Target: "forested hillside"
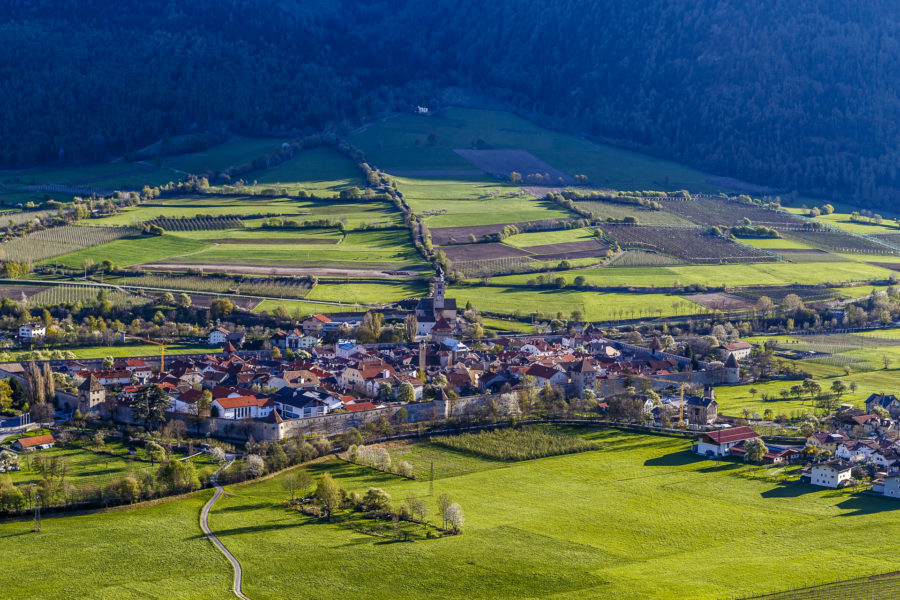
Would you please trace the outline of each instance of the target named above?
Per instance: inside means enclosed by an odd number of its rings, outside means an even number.
[[[684,0],[566,0],[412,0],[264,2],[260,0],[203,0],[150,3],[123,0],[112,5],[96,0],[0,0],[0,164],[7,166],[125,154],[165,135],[192,131],[297,132],[356,122],[377,113],[436,99],[442,87],[457,85],[495,96],[528,111],[546,114],[579,131],[719,173],[777,187],[857,200],[876,206],[890,206],[900,187],[897,165],[900,155],[900,10],[886,0],[854,4],[832,0],[800,0],[748,3]]]

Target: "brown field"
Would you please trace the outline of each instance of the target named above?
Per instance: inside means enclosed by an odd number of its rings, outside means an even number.
[[[551,260],[557,260],[605,256],[609,249],[608,245],[599,241],[589,240],[578,242],[570,242],[527,247],[523,249],[530,253],[534,254],[536,259]]]
[[[479,244],[455,245],[441,248],[451,261],[492,259],[528,256],[529,254],[524,250],[499,243],[481,243]]]
[[[478,168],[500,179],[508,180],[510,173],[514,171],[518,172],[524,177],[530,174],[549,174],[552,185],[570,185],[575,182],[569,175],[551,166],[529,152],[522,150],[488,150],[454,149],[456,153]]]
[[[895,271],[900,271],[900,263],[873,262],[869,262],[868,264],[875,266],[884,268]]]
[[[434,228],[430,229],[433,244],[441,246],[456,244],[472,244],[470,236],[474,235],[477,241],[482,241],[488,236],[501,232],[503,228],[512,225],[517,227],[521,232],[563,229],[562,225],[576,219],[573,218],[562,218],[558,219],[549,219],[525,222],[471,226]]]
[[[0,286],[0,298],[8,298],[17,301],[21,301],[23,296],[29,298],[50,288],[42,286],[14,286]]]
[[[686,296],[685,298],[698,304],[714,310],[731,311],[752,309],[755,305],[753,301],[742,297],[724,293],[709,293],[705,294],[698,294]]]
[[[209,241],[221,244],[229,244],[276,245],[329,245],[338,244],[339,238],[238,238],[223,238]]]

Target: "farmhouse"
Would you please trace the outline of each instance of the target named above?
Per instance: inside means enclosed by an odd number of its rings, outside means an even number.
[[[32,340],[38,338],[43,338],[46,334],[46,328],[42,323],[32,322],[20,326],[18,336],[25,341]]]
[[[735,342],[722,345],[723,356],[726,360],[730,356],[734,356],[735,359],[742,360],[749,358],[753,347],[752,344],[745,342]]]
[[[742,442],[752,439],[760,437],[755,431],[748,427],[738,427],[735,428],[706,433],[698,438],[696,443],[692,448],[695,453],[710,457],[720,457],[728,455],[731,448]]]
[[[873,486],[873,491],[880,491],[887,497],[900,499],[900,475],[892,475],[884,478],[883,483]]]
[[[849,463],[840,459],[835,459],[815,465],[810,469],[810,483],[814,485],[835,489],[851,479],[852,466]]]
[[[312,334],[320,332],[326,324],[331,322],[330,318],[321,314],[315,314],[310,316],[301,323],[301,328],[304,334]]]
[[[208,341],[209,345],[214,346],[223,345],[227,342],[229,333],[230,333],[226,328],[218,327],[212,330],[211,330],[208,336]]]
[[[52,434],[20,438],[13,443],[13,448],[20,451],[31,451],[39,449],[47,449],[52,447],[56,442]]]

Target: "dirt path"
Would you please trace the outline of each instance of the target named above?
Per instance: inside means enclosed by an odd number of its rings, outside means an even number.
[[[242,568],[239,562],[217,537],[210,530],[208,526],[208,515],[211,508],[222,495],[224,491],[223,487],[215,480],[218,475],[232,464],[234,459],[231,459],[211,477],[211,481],[215,486],[216,491],[214,495],[204,506],[201,512],[200,519],[200,525],[202,530],[206,536],[225,556],[229,561],[234,569],[233,590],[235,595],[243,600],[250,600],[242,593]]]

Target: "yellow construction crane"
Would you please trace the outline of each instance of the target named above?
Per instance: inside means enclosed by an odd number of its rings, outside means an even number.
[[[124,344],[125,339],[132,339],[145,342],[156,345],[160,347],[160,376],[164,373],[165,348],[165,344],[163,342],[159,342],[145,338],[140,337],[127,334],[122,332],[121,336]]]

